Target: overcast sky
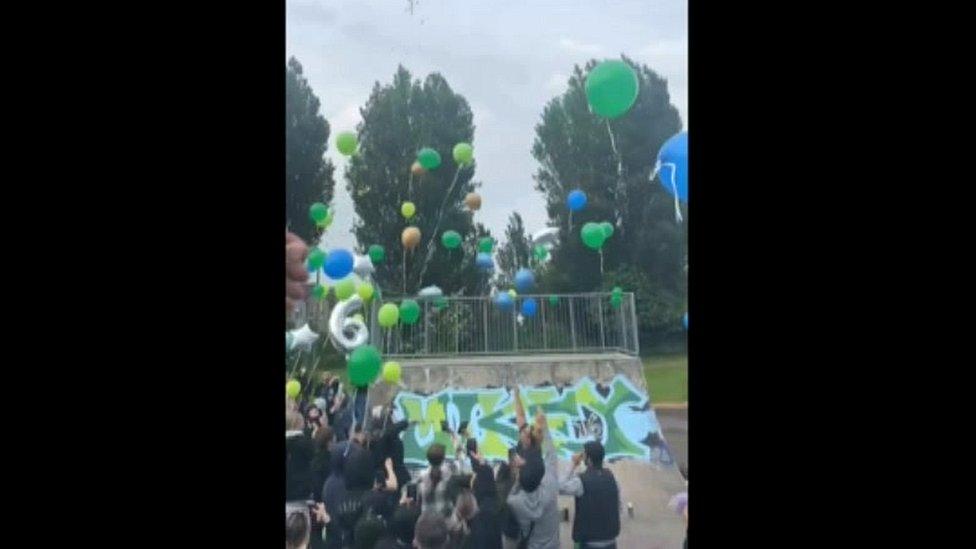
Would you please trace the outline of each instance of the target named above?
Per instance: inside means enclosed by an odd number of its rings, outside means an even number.
[[[474,114],[475,134],[473,142],[477,164],[475,179],[482,181],[483,206],[475,218],[501,238],[511,210],[520,211],[530,234],[544,227],[547,220],[542,195],[533,189],[537,164],[531,154],[535,126],[547,101],[565,90],[573,64],[583,65],[589,58],[613,58],[622,53],[647,65],[667,79],[672,101],[687,127],[687,0],[415,0],[412,15],[409,0],[287,0],[286,54],[298,58],[331,126],[330,141],[339,131],[354,130],[374,82],[389,83],[399,63],[420,79],[432,72],[441,72],[454,91],[467,98]],[[355,213],[345,186],[345,161],[330,142],[327,155],[336,164],[336,218],[325,239],[326,246],[354,247],[355,240],[350,231]]]

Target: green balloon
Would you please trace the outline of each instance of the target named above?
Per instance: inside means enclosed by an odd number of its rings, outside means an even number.
[[[385,249],[380,244],[375,244],[368,247],[368,254],[373,264],[379,264],[383,262],[385,258]]]
[[[544,261],[548,257],[549,253],[548,249],[542,245],[536,245],[534,248],[534,254],[535,258],[539,261]]]
[[[411,325],[416,323],[420,315],[420,308],[417,302],[410,299],[408,299],[401,302],[399,309],[399,315],[400,319],[404,324]]]
[[[309,209],[309,215],[312,221],[318,224],[323,223],[326,219],[328,215],[328,206],[320,202],[314,202]]]
[[[600,224],[600,225],[604,233],[605,239],[609,238],[613,235],[614,231],[613,225],[609,222],[604,222]]]
[[[455,145],[453,149],[453,156],[456,163],[461,166],[469,164],[473,161],[473,147],[468,143],[461,142]]]
[[[344,155],[349,156],[356,152],[357,144],[357,137],[355,133],[351,132],[343,132],[338,134],[336,141],[337,150]]]
[[[605,240],[605,236],[603,228],[598,223],[589,222],[584,225],[581,230],[581,237],[585,245],[590,248],[596,250],[601,248]]]
[[[437,309],[441,309],[447,306],[447,299],[443,296],[439,296],[441,297],[436,298],[434,307],[435,306]]]
[[[399,317],[399,309],[394,303],[386,303],[378,310],[378,320],[381,327],[390,328],[397,324]]]
[[[375,381],[380,372],[382,361],[381,353],[374,346],[366,344],[359,347],[354,350],[350,356],[348,364],[348,373],[350,383],[355,387],[362,387],[367,386]]]
[[[455,249],[460,245],[462,240],[461,235],[457,232],[452,230],[448,230],[443,233],[442,238],[442,243],[446,249]]]
[[[364,282],[356,288],[356,292],[364,303],[368,303],[372,298],[376,289],[368,282]]]
[[[479,251],[485,253],[491,253],[494,243],[493,237],[482,237],[479,241]]]
[[[627,112],[635,102],[639,91],[639,81],[636,72],[625,62],[621,60],[608,60],[599,64],[592,69],[586,78],[585,89],[588,102],[593,112],[606,118],[616,118]]]
[[[613,308],[619,308],[622,302],[622,296],[620,295],[614,294],[611,298],[611,304]]]
[[[316,299],[321,300],[327,296],[328,292],[328,288],[318,283],[313,289],[313,295]]]
[[[559,300],[558,296],[554,295],[550,295],[548,299],[550,304],[554,306],[558,304]]]
[[[322,268],[327,257],[327,253],[315,246],[309,253],[307,260],[308,266],[310,269],[314,271]]]
[[[347,278],[338,282],[335,286],[335,294],[339,300],[345,300],[352,296],[356,290],[355,281],[351,278]]]
[[[295,399],[299,396],[301,389],[301,383],[297,380],[293,379],[286,382],[286,394],[293,399]]]
[[[428,170],[436,169],[441,163],[441,158],[438,152],[434,149],[425,147],[418,152],[417,159],[421,166]]]
[[[622,288],[618,286],[615,286],[612,290],[612,294],[615,295],[622,295]]]

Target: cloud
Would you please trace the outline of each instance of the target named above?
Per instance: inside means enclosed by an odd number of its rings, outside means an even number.
[[[587,44],[573,40],[569,38],[564,37],[559,40],[559,47],[563,49],[574,53],[597,54],[603,51],[603,47],[596,44]]]

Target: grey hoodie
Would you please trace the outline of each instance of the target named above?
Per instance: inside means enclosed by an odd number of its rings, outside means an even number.
[[[529,549],[559,549],[559,529],[560,523],[557,500],[558,491],[557,466],[557,454],[547,429],[543,443],[545,470],[541,483],[537,489],[530,493],[526,492],[515,482],[507,501],[522,530],[523,535],[528,533],[531,522],[536,523],[527,544]]]

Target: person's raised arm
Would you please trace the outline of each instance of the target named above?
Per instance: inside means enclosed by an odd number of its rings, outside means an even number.
[[[392,458],[386,458],[384,463],[386,471],[386,490],[393,492],[397,491],[399,487],[396,475],[393,468]]]
[[[576,497],[580,497],[584,494],[582,483],[576,473],[578,467],[584,456],[583,452],[579,452],[573,456],[572,465],[565,479],[560,482],[559,489],[559,494],[564,495],[568,495]]]
[[[526,419],[525,412],[521,399],[520,394],[520,389],[518,385],[513,389],[515,401],[515,406],[517,426],[520,431],[526,423]]]

